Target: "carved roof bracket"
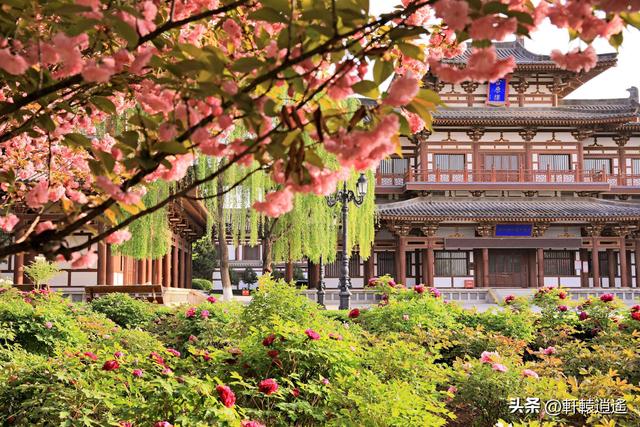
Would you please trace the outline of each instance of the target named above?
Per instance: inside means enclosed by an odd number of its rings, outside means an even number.
[[[581,128],[575,130],[571,132],[572,136],[578,141],[581,142],[592,136],[594,132],[592,129]]]
[[[585,230],[588,236],[592,237],[596,237],[601,236],[603,229],[604,231],[605,224],[603,223],[593,223],[584,227]]]
[[[420,227],[421,232],[422,232],[425,237],[433,237],[439,227],[438,223],[427,223]]]
[[[613,136],[613,139],[618,146],[621,147],[625,146],[628,141],[629,141],[630,137],[629,133],[623,132]]]
[[[549,223],[535,223],[533,227],[532,233],[533,237],[542,237],[546,231],[549,227]]]
[[[407,236],[410,232],[412,228],[411,224],[403,223],[392,222],[387,225],[387,227],[390,232],[399,236]]]
[[[480,237],[490,237],[493,233],[494,228],[494,224],[490,223],[482,223],[476,226],[476,231]]]
[[[479,127],[476,127],[472,129],[467,131],[466,133],[472,141],[476,142],[480,140],[484,135],[485,134],[485,130],[484,129]]]
[[[466,93],[470,94],[474,93],[479,86],[479,82],[469,81],[465,81],[461,83],[461,87],[463,88]]]
[[[527,128],[520,131],[519,130],[519,134],[525,142],[531,142],[536,135],[538,131],[534,128]]]
[[[617,224],[619,225],[615,225],[612,229],[615,236],[622,237],[626,237],[636,230],[638,228],[636,225],[628,224]]]

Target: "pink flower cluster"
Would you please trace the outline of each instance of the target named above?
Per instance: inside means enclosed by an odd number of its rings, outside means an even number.
[[[553,50],[550,55],[552,60],[561,68],[567,70],[577,72],[585,71],[586,72],[592,69],[597,63],[597,56],[595,50],[591,45],[583,51],[581,51],[577,48],[565,54],[564,54],[558,50]]]
[[[483,48],[474,48],[469,58],[466,68],[460,68],[451,65],[441,64],[437,58],[430,58],[429,62],[433,73],[437,75],[441,80],[452,83],[459,83],[466,80],[481,81],[495,81],[504,77],[515,69],[515,58],[509,57],[499,60],[494,46]]]
[[[491,364],[491,368],[496,371],[501,372],[505,372],[508,370],[506,366],[498,362],[500,358],[499,354],[496,352],[491,352],[485,351],[481,354],[480,361],[486,364]]]

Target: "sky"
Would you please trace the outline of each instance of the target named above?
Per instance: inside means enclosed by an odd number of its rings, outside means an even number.
[[[640,31],[636,29],[625,30],[623,43],[618,52],[618,63],[616,67],[609,69],[586,83],[566,98],[571,99],[627,98],[630,94],[625,90],[632,86],[640,86]],[[564,52],[577,46],[575,41],[569,44],[568,32],[555,28],[547,20],[537,32],[533,33],[530,39],[525,39],[525,47],[532,52],[540,54],[548,54],[554,49],[559,49]],[[395,5],[401,2],[398,0],[370,0],[371,14],[377,14],[392,11]],[[598,53],[608,53],[616,51],[604,40],[598,40],[593,44]]]

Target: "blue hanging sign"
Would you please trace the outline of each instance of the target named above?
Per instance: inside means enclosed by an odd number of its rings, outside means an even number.
[[[533,228],[533,224],[497,224],[495,227],[495,237],[531,237]]]
[[[506,79],[500,79],[496,81],[489,83],[489,87],[488,102],[491,103],[501,104],[505,104],[507,99],[507,84]]]

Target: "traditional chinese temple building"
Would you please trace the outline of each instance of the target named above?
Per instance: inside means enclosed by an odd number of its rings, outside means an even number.
[[[165,289],[191,289],[192,277],[191,271],[192,261],[192,242],[204,236],[207,225],[207,212],[200,201],[184,198],[171,202],[167,212],[170,231],[171,248],[165,256],[154,259],[149,258],[139,259],[117,254],[108,243],[102,242],[93,245],[90,249],[98,254],[97,264],[84,269],[72,268],[69,263],[58,263],[62,271],[49,282],[50,287],[81,300],[84,296],[85,288],[98,285],[113,286],[144,285],[160,285]],[[0,276],[13,281],[17,285],[30,284],[29,278],[24,272],[24,267],[29,265],[37,255],[36,253],[22,253],[3,260],[0,264]],[[79,233],[68,238],[69,245],[78,245],[89,238],[89,233]],[[18,225],[28,224],[33,215],[26,211],[20,214],[21,221]],[[60,218],[54,214],[41,220],[55,220]],[[16,235],[20,235],[21,229],[17,228]]]
[[[517,64],[515,71],[506,78],[490,84],[473,83],[447,84],[428,74],[426,84],[437,92],[447,105],[435,112],[433,130],[404,138],[402,158],[384,160],[377,174],[376,191],[380,228],[376,235],[375,254],[363,267],[352,265],[352,272],[366,280],[369,276],[387,274],[408,285],[422,282],[439,287],[538,287],[548,285],[574,287],[637,287],[640,270],[640,133],[638,89],[630,88],[630,97],[622,99],[568,100],[563,98],[589,80],[616,64],[616,54],[599,55],[596,67],[586,73],[575,73],[558,69],[548,56],[535,54],[525,49],[521,41],[496,43],[499,57],[514,56]],[[466,53],[450,61],[455,64],[465,64]]]

